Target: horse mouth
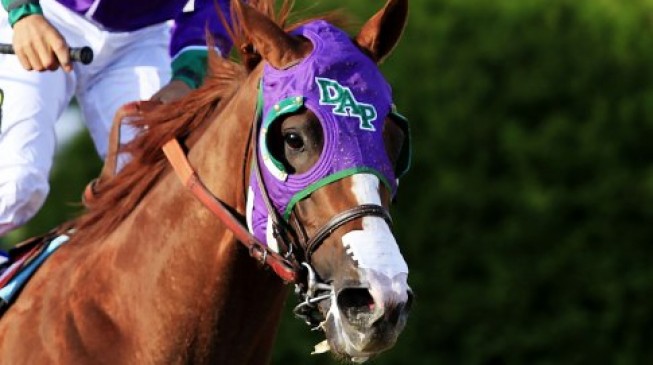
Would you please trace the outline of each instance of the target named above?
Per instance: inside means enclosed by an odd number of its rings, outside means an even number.
[[[393,347],[398,337],[405,325],[405,318],[397,322],[392,322],[385,319],[375,321],[374,323],[350,322],[346,320],[337,305],[332,305],[325,315],[326,320],[319,325],[326,335],[326,340],[316,345],[313,354],[324,353],[330,351],[335,358],[352,363],[362,363]]]

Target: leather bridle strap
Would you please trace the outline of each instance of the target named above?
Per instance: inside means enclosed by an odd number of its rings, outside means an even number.
[[[283,247],[282,249],[285,253],[292,252],[295,243],[289,236],[291,233],[289,227],[280,217],[276,209],[274,208],[268,193],[267,188],[263,181],[257,150],[256,136],[258,136],[259,130],[259,124],[255,119],[252,134],[252,142],[255,149],[253,153],[253,172],[264,203],[269,216],[272,221],[273,234],[278,244],[281,243]]]
[[[177,139],[172,139],[163,146],[163,151],[183,185],[191,191],[195,197],[225,224],[228,229],[232,231],[237,239],[247,248],[250,255],[258,261],[269,266],[284,282],[295,283],[298,278],[298,272],[288,260],[268,248],[252,235],[242,223],[227,208],[224,204],[210,192],[199,178],[197,174],[191,166]]]
[[[314,236],[310,239],[306,245],[305,259],[310,266],[313,253],[317,250],[327,237],[328,237],[339,228],[348,223],[356,219],[370,216],[383,218],[387,222],[390,227],[392,227],[392,220],[390,215],[384,207],[374,204],[363,204],[342,212],[333,217],[332,219],[316,232]]]

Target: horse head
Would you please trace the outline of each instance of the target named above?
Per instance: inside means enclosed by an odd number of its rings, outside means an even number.
[[[392,50],[400,38],[407,16],[407,0],[389,0],[385,7],[367,21],[358,35],[353,39],[341,30],[325,21],[311,21],[287,32],[265,15],[250,6],[236,2],[236,10],[252,49],[263,59],[258,100],[259,125],[255,139],[255,165],[250,178],[247,218],[250,230],[271,248],[294,258],[304,271],[305,280],[296,287],[301,300],[295,312],[310,324],[325,331],[327,341],[315,347],[318,352],[330,349],[338,356],[355,361],[363,361],[391,347],[404,327],[412,301],[412,293],[407,283],[408,269],[392,232],[392,223],[388,210],[397,190],[399,178],[407,169],[409,160],[408,123],[395,111],[391,90],[377,66]]]

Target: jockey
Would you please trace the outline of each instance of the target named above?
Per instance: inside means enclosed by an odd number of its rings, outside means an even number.
[[[217,52],[227,55],[232,45],[216,9],[214,0],[0,0],[7,13],[0,11],[0,43],[13,43],[16,55],[0,55],[0,89],[3,96],[0,118],[0,236],[30,220],[42,206],[49,191],[48,178],[55,150],[54,124],[74,96],[79,104],[97,151],[102,158],[107,153],[109,132],[114,114],[123,105],[132,101],[151,98],[166,103],[181,97],[201,85],[206,72],[207,50],[205,33],[210,32],[215,40]],[[68,47],[90,46],[96,56],[90,65],[71,64]],[[124,143],[134,136],[134,131],[123,127],[120,142]],[[228,15],[228,0],[216,0],[224,15]]]

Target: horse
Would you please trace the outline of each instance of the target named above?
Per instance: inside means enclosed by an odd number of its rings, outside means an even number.
[[[131,157],[119,173],[97,185],[97,194],[83,214],[59,228],[71,237],[41,266],[0,321],[0,364],[269,364],[282,309],[290,289],[285,283],[295,283],[300,300],[295,312],[311,326],[324,332],[326,341],[315,347],[316,352],[329,352],[346,361],[362,362],[392,347],[405,325],[414,296],[407,283],[408,270],[392,232],[388,210],[396,192],[398,179],[407,167],[408,130],[406,122],[395,113],[390,89],[376,66],[391,52],[403,32],[408,10],[407,0],[390,0],[352,38],[323,17],[285,26],[291,7],[286,3],[277,14],[271,1],[233,1],[231,34],[241,54],[241,62],[209,56],[209,74],[203,86],[180,101],[158,106],[131,121],[142,132],[120,151]],[[228,218],[216,219],[216,210]]]

